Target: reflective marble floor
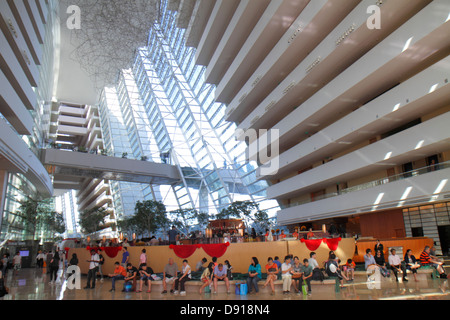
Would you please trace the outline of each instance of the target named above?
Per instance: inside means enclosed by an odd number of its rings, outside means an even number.
[[[98,281],[95,289],[67,289],[67,281],[59,281],[55,284],[49,284],[49,275],[38,269],[21,269],[16,276],[10,269],[6,278],[6,284],[10,289],[10,293],[2,298],[0,300],[148,300],[161,301],[165,300],[196,301],[209,301],[222,300],[238,302],[244,300],[248,301],[269,300],[336,300],[340,301],[347,300],[450,300],[450,291],[448,285],[448,280],[433,279],[429,276],[422,277],[417,283],[411,275],[408,282],[396,281],[392,278],[383,278],[376,282],[367,281],[367,277],[363,275],[357,276],[352,283],[347,283],[339,292],[335,292],[335,285],[323,285],[319,284],[313,285],[311,296],[305,296],[293,293],[284,296],[281,292],[271,295],[269,290],[255,294],[251,294],[243,296],[219,292],[215,294],[198,294],[198,292],[189,292],[185,295],[162,294],[157,286],[149,293],[144,292],[138,293],[134,292],[126,293],[122,292],[122,281],[117,282],[115,292],[110,292],[112,280],[105,278],[104,282]],[[81,276],[81,288],[86,285],[86,276]],[[58,276],[61,277],[61,271]]]

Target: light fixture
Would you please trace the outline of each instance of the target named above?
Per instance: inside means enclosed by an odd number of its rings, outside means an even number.
[[[71,55],[91,77],[98,89],[114,83],[120,70],[130,68],[137,48],[147,45],[149,30],[157,19],[159,11],[159,0],[135,0],[131,1],[115,0],[102,1],[94,0],[60,0],[61,28],[66,28],[66,21],[69,17],[66,13],[66,9],[70,6],[78,6],[80,13],[80,28],[70,30],[70,42],[75,48]]]

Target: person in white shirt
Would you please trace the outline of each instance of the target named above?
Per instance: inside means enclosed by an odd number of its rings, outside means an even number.
[[[182,295],[186,293],[185,288],[185,282],[191,279],[191,268],[188,264],[188,263],[187,259],[183,260],[182,272],[180,276],[175,281],[175,290],[174,294],[178,294],[178,286],[180,286],[180,294],[182,294]]]
[[[391,249],[391,253],[388,258],[388,261],[391,269],[394,273],[397,283],[398,281],[398,272],[402,271],[403,273],[403,281],[408,281],[406,278],[406,265],[402,263],[400,258],[397,254],[396,256],[396,251],[395,249]]]
[[[15,256],[13,258],[13,267],[16,272],[14,273],[17,275],[19,270],[21,269],[22,262],[22,258],[20,254],[20,252],[17,252]]]
[[[291,260],[290,255],[286,256],[284,262],[281,266],[282,277],[283,283],[283,294],[289,294],[292,281],[292,269]]]
[[[95,250],[91,249],[91,256],[90,260],[86,260],[89,262],[89,269],[87,279],[87,284],[85,288],[83,289],[93,289],[95,288],[96,276],[98,269],[100,259],[98,254],[97,254]],[[91,279],[92,281],[92,288],[91,285]]]

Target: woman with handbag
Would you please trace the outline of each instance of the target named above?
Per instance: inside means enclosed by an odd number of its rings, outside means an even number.
[[[261,280],[262,276],[261,271],[261,267],[257,258],[256,257],[252,257],[251,259],[251,263],[248,270],[248,276],[247,281],[248,293],[250,294],[252,291],[252,285],[255,289],[255,293],[259,293],[258,282]]]
[[[296,256],[294,258],[294,262],[292,266],[292,284],[294,287],[296,293],[300,293],[302,284],[301,282],[302,278],[302,274],[301,269],[302,265],[300,262],[299,258]]]
[[[265,284],[263,286],[264,289],[268,284],[270,284],[272,291],[272,295],[275,294],[274,283],[275,280],[277,280],[279,270],[277,264],[275,264],[271,256],[268,258],[268,262],[265,267],[267,274],[267,276]]]

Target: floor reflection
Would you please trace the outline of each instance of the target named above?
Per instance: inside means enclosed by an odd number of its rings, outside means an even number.
[[[111,280],[97,281],[96,288],[88,290],[82,289],[69,289],[64,276],[60,270],[56,284],[50,284],[50,278],[45,269],[23,269],[16,275],[9,271],[6,278],[6,284],[10,289],[10,293],[0,300],[157,300],[230,300],[234,301],[257,300],[379,300],[450,300],[450,295],[447,279],[433,279],[429,276],[423,278],[416,282],[412,279],[405,283],[401,279],[397,283],[394,278],[373,277],[369,279],[365,274],[355,278],[354,282],[348,283],[336,293],[334,285],[322,285],[318,284],[313,286],[311,297],[293,293],[286,295],[279,293],[272,295],[267,291],[243,296],[223,293],[213,294],[199,294],[195,292],[189,292],[184,296],[176,296],[169,294],[162,295],[157,287],[150,293],[125,293],[121,292],[121,283],[115,292],[109,292],[111,285]],[[82,276],[81,283],[83,288],[86,282],[86,277]]]

